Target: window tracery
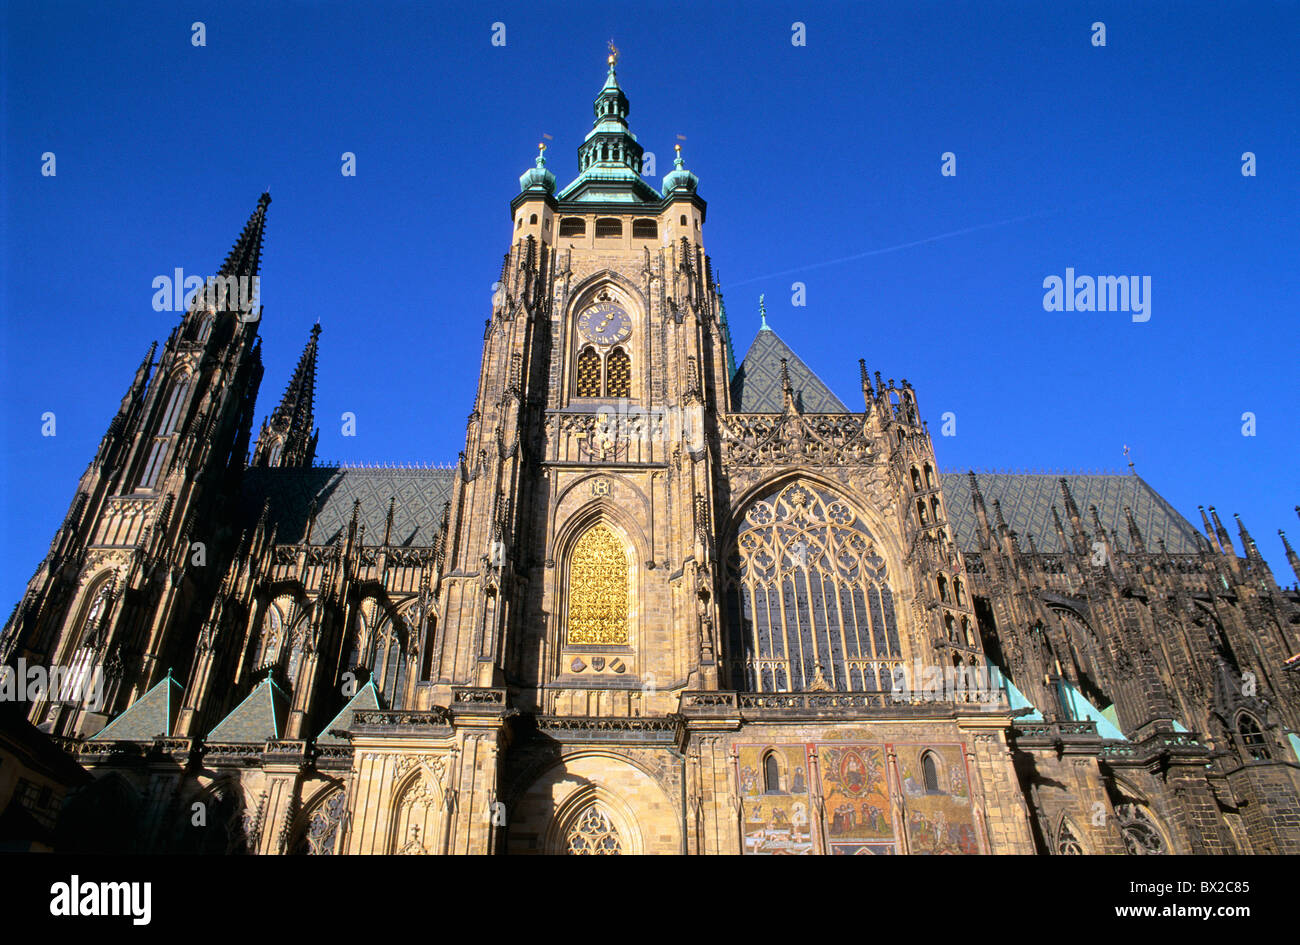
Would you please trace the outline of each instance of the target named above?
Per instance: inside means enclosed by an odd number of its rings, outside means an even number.
[[[1127,851],[1131,855],[1165,855],[1167,851],[1164,839],[1143,806],[1136,803],[1123,803],[1115,806],[1115,810]]]
[[[747,509],[728,560],[727,588],[733,676],[737,685],[753,691],[800,691],[813,686],[819,663],[829,688],[854,691],[888,691],[892,685],[891,667],[902,658],[893,598],[886,579],[886,564],[857,512],[833,494],[796,482],[756,500]]]
[[[584,809],[570,827],[566,837],[566,852],[571,855],[622,855],[622,843],[617,831],[606,813],[594,804]]]

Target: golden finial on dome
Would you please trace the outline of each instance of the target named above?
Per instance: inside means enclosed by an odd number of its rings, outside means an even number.
[[[608,42],[608,47],[610,51],[608,62],[612,69],[617,64],[619,57],[619,52],[612,38]]]

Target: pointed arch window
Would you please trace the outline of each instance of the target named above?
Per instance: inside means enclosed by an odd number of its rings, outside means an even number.
[[[764,781],[764,789],[766,794],[777,794],[782,793],[779,763],[775,753],[769,751],[765,756],[763,761]]]
[[[91,694],[91,685],[98,662],[100,628],[111,598],[111,581],[104,581],[95,592],[82,623],[77,640],[78,644],[71,661],[71,671],[63,677],[58,689],[50,693],[50,700],[78,704],[85,702]]]
[[[926,794],[942,794],[939,783],[938,767],[933,753],[927,751],[922,756],[921,763],[924,788]]]
[[[609,355],[607,361],[607,396],[618,398],[631,397],[631,361],[627,353],[620,347],[613,350]]]
[[[1127,851],[1131,855],[1166,855],[1168,851],[1164,838],[1143,805],[1131,802],[1116,804],[1114,808]]]
[[[601,390],[601,359],[593,347],[588,346],[582,350],[577,360],[576,383],[576,394],[580,397],[599,397]]]
[[[629,641],[629,580],[627,555],[623,540],[604,522],[595,525],[582,535],[573,548],[568,571],[568,600],[566,637],[568,644],[626,645]]]
[[[190,386],[190,377],[183,377],[174,383],[138,482],[137,489],[153,489],[162,471],[172,438],[180,425],[182,412]]]
[[[407,671],[407,662],[402,643],[402,634],[392,621],[388,621],[378,634],[374,662],[374,679],[377,687],[391,709],[399,709],[403,707]]]
[[[763,692],[805,691],[816,685],[843,691],[890,691],[895,667],[901,665],[901,648],[893,595],[887,580],[887,566],[858,512],[831,492],[797,481],[761,496],[745,508],[727,559],[726,606],[731,677],[735,688]]]
[[[1266,737],[1254,717],[1247,713],[1242,713],[1238,720],[1238,731],[1243,748],[1255,761],[1267,760],[1271,757],[1268,751]]]

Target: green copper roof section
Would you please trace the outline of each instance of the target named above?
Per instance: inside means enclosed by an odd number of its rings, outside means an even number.
[[[547,146],[543,143],[539,143],[535,166],[524,173],[520,179],[521,192],[536,191],[549,194],[554,191],[556,184],[555,174],[546,169],[545,151]]]
[[[1060,683],[1062,700],[1073,719],[1079,721],[1091,721],[1096,724],[1098,735],[1105,739],[1128,740],[1114,721],[1099,710],[1076,689],[1063,679]]]
[[[676,191],[681,191],[693,193],[698,189],[698,176],[684,168],[684,163],[681,154],[682,146],[679,144],[675,146],[676,157],[674,163],[674,170],[664,177],[662,193],[666,198]]]
[[[579,176],[557,196],[562,200],[576,202],[603,203],[658,203],[661,195],[641,178],[643,150],[629,129],[627,119],[630,105],[617,80],[615,69],[618,54],[612,50],[609,60],[609,69],[604,85],[594,101],[595,120],[592,128],[579,148]]]
[[[261,743],[279,738],[289,703],[289,696],[268,676],[227,716],[207,736],[206,742],[232,744]]]
[[[167,676],[138,699],[120,715],[97,733],[90,740],[151,742],[158,737],[170,737],[180,708],[184,690],[183,686],[172,677],[169,669]]]
[[[371,679],[360,689],[345,706],[324,728],[315,741],[319,744],[347,744],[347,739],[332,733],[350,731],[355,710],[376,710],[381,708],[378,692]]]
[[[1297,760],[1300,761],[1300,737],[1295,733],[1288,733],[1287,737],[1292,750]]]

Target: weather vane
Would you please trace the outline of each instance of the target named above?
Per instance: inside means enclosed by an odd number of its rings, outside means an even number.
[[[615,66],[617,64],[619,57],[619,52],[612,38],[608,42],[608,46],[610,53],[608,60],[611,67]]]

